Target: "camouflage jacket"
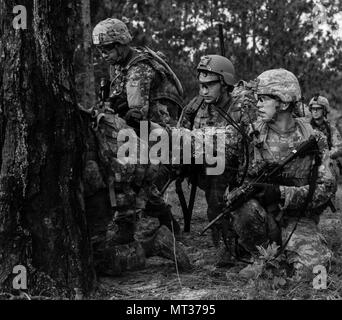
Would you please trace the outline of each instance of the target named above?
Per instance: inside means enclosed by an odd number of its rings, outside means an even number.
[[[227,185],[234,183],[241,178],[243,170],[239,170],[243,167],[245,159],[244,146],[244,142],[241,134],[218,113],[217,108],[214,104],[207,104],[202,97],[197,96],[185,107],[179,121],[178,126],[186,129],[190,131],[195,135],[202,135],[207,142],[211,136],[221,132],[225,135],[224,145],[221,144],[215,145],[217,154],[224,155],[225,159],[224,161],[225,165],[224,171],[227,178]],[[230,97],[225,100],[220,102],[219,107],[228,114],[240,125],[246,122],[241,120],[243,118],[237,104],[232,104],[232,98]],[[199,157],[201,152],[205,152],[205,148],[199,150],[195,148],[195,157]],[[241,130],[247,130],[247,126],[242,125]],[[208,143],[205,147],[208,148]]]
[[[318,130],[324,134],[327,139],[328,146],[329,148],[329,152],[330,156],[333,156],[337,154],[341,154],[342,157],[342,139],[340,134],[336,127],[331,124],[328,121],[324,120],[321,124],[317,124],[312,118],[311,123],[311,124],[314,129]]]
[[[199,129],[209,127],[224,127],[228,125],[227,121],[218,113],[217,108],[218,107],[222,110],[227,113],[238,123],[241,119],[241,115],[238,109],[234,106],[232,106],[231,97],[220,102],[218,106],[211,104],[207,104],[201,96],[197,96],[185,107],[180,118],[179,122],[179,126],[190,130],[195,129]]]
[[[169,122],[170,116],[174,118],[178,116],[178,111],[182,106],[182,88],[178,79],[167,64],[151,50],[146,48],[132,48],[132,53],[127,62],[123,65],[118,64],[110,67],[111,86],[110,91],[110,100],[114,107],[120,105],[121,112],[118,113],[124,117],[128,110],[135,109],[142,111],[144,120],[150,120],[162,125]]]
[[[260,133],[261,148],[254,146],[254,153],[251,166],[251,172],[266,163],[277,163],[285,158],[295,148],[301,143],[306,140],[312,135],[314,135],[318,143],[321,160],[321,163],[318,169],[318,177],[314,194],[312,200],[306,209],[314,214],[320,214],[324,206],[336,191],[336,182],[329,165],[329,157],[327,144],[325,136],[321,132],[314,130],[308,122],[298,118],[294,122],[294,127],[287,132],[280,132],[271,124],[263,122],[258,122],[254,125]],[[283,204],[282,208],[291,215],[296,215],[305,203],[309,190],[311,172],[314,159],[313,155],[308,155],[304,157],[296,158],[285,166],[281,175],[277,177],[273,183],[280,185],[281,196]]]

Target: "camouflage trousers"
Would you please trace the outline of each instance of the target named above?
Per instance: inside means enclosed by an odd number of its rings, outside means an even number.
[[[305,268],[311,269],[318,265],[327,266],[332,257],[332,252],[327,246],[324,236],[320,233],[318,225],[313,220],[306,218],[301,218],[286,247],[287,260],[298,270]],[[287,227],[282,228],[282,237],[283,243],[288,239],[297,221],[292,219],[288,221]]]
[[[86,198],[85,204],[87,220],[89,228],[94,257],[95,269],[102,274],[119,274],[124,270],[134,270],[142,268],[145,264],[146,257],[146,253],[139,242],[135,241],[134,237],[137,221],[136,213],[138,209],[139,205],[138,197],[134,194],[133,190],[124,190],[127,192],[117,193],[117,202],[118,206],[115,209],[111,207],[107,189],[101,189],[95,194]],[[156,187],[152,185],[144,190],[145,195],[140,198],[148,197],[147,203],[149,207],[147,214],[160,219],[161,224],[172,218],[168,214],[169,207],[165,203]],[[124,237],[120,245],[115,242],[118,235]],[[144,202],[144,199],[139,200]]]
[[[289,238],[289,240],[284,251],[288,262],[297,270],[310,269],[317,265],[327,265],[333,255],[329,249],[323,236],[320,232],[317,223],[312,219],[302,217],[298,223],[298,218],[292,218],[285,217],[286,222],[280,226],[276,223],[272,215],[267,213],[257,200],[252,199],[245,204],[233,213],[234,221],[233,226],[238,238],[238,242],[243,248],[251,253],[256,252],[256,246],[266,246],[273,242],[280,242],[284,245]],[[297,222],[296,228],[294,228]]]

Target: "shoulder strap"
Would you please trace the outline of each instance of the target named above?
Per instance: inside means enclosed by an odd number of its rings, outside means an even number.
[[[144,47],[140,48],[136,48],[138,54],[131,59],[127,64],[125,68],[127,70],[126,71],[131,67],[136,64],[143,61],[149,62],[149,63],[154,70],[160,71],[161,68],[156,66],[156,64],[160,64],[164,70],[168,73],[171,79],[174,83],[180,96],[183,96],[184,93],[183,88],[180,81],[169,65],[155,52],[151,49],[147,47]]]
[[[329,149],[330,151],[332,147],[332,136],[330,124],[328,121],[324,121],[324,124],[326,128],[327,134],[327,141]]]
[[[309,122],[304,120],[301,118],[295,118],[296,123],[300,126],[298,127],[300,127],[305,139],[309,139],[310,136],[314,134],[314,130],[312,126]]]
[[[149,59],[148,53],[138,48],[136,50],[137,54],[132,57],[128,62],[125,67],[126,71],[133,66],[140,62],[144,61],[148,61]]]
[[[190,102],[183,110],[179,120],[178,125],[181,125],[183,117],[186,116],[186,118],[190,121],[191,125],[191,127],[193,127],[194,121],[197,114],[200,108],[204,102],[204,98],[200,96],[197,96],[191,101]]]

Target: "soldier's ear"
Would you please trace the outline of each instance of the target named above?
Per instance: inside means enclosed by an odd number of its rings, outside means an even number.
[[[281,101],[280,102],[277,98],[277,100],[279,103],[279,110],[282,111],[290,111],[291,107],[291,103],[285,103]]]

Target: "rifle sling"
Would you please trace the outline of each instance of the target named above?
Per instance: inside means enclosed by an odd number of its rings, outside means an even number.
[[[302,212],[305,213],[310,202],[312,201],[313,197],[317,184],[318,174],[318,170],[321,163],[321,158],[319,154],[319,150],[318,149],[314,151],[314,163],[311,170],[309,188],[308,194],[304,203],[301,208],[298,212]],[[281,248],[275,257],[278,257],[285,249],[295,231],[302,216],[298,214],[296,223],[288,238],[285,242],[284,244],[281,244]]]

